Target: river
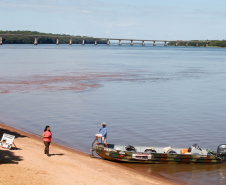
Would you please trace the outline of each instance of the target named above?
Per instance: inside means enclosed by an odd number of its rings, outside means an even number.
[[[226,119],[225,109],[226,105],[226,48],[220,48],[156,46],[135,44],[133,47],[126,43],[121,46],[116,44],[106,45],[39,45],[0,45],[0,120],[6,124],[25,131],[37,134],[42,134],[45,125],[50,125],[53,135],[53,141],[74,149],[89,153],[92,141],[102,122],[106,122],[108,126],[108,143],[127,144],[133,145],[154,146],[188,147],[196,143],[202,148],[209,148],[216,151],[219,144],[225,143]],[[131,167],[146,173],[154,173],[170,178],[175,178],[179,181],[194,184],[226,184],[226,164],[204,165],[199,164],[191,165],[174,165],[170,164],[158,165],[127,165]]]

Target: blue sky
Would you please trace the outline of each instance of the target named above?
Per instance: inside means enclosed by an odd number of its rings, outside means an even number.
[[[225,33],[226,27],[226,0],[139,0],[141,1],[133,0],[0,0],[0,30],[29,30],[50,33],[54,33],[75,35],[99,37],[109,38],[146,39],[177,40],[188,40],[197,39],[201,40],[226,39]]]

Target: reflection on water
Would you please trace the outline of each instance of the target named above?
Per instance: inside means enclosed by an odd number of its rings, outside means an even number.
[[[222,185],[226,183],[226,163],[216,164],[125,164],[125,163],[121,165],[123,165],[136,169],[142,172],[153,174],[157,174],[165,177],[173,179],[176,182],[180,184],[187,184],[185,183],[192,184],[217,184]]]
[[[26,131],[41,134],[45,126],[50,125],[54,136],[53,140],[59,143],[88,153],[92,142],[101,122],[105,121],[108,125],[108,143],[150,146],[166,146],[187,148],[196,142],[202,148],[209,148],[215,151],[218,145],[225,143],[226,118],[225,109],[226,101],[225,97],[226,89],[225,83],[226,75],[226,53],[224,48],[179,47],[125,46],[96,46],[62,45],[58,46],[52,45],[1,45],[0,50],[0,119],[7,124]],[[128,165],[134,168],[148,172],[153,172],[165,176],[177,177],[182,181],[203,184],[222,184],[225,180],[225,164],[213,165],[177,165],[166,164],[162,165]]]

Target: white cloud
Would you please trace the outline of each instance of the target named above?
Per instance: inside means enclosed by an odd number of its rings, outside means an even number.
[[[1,9],[5,9],[11,11],[24,12],[28,11],[27,12],[31,11],[34,12],[34,11],[39,12],[48,12],[46,13],[53,12],[66,12],[64,13],[71,12],[86,14],[89,14],[93,12],[89,10],[88,9],[84,9],[84,7],[90,7],[87,5],[87,1],[80,1],[80,3],[77,1],[72,1],[64,0],[66,1],[52,0],[47,0],[49,1],[43,0],[25,0],[11,1],[13,0],[5,1],[1,2],[1,0],[0,1],[0,5]]]
[[[93,12],[89,10],[82,10],[79,12],[86,14],[91,14]]]
[[[134,22],[121,22],[119,23],[111,24],[110,27],[126,27],[137,26],[138,24]]]

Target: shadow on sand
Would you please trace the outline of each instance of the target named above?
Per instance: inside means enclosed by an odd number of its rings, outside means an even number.
[[[65,154],[63,154],[48,154],[51,156],[61,156]]]
[[[14,153],[8,150],[0,150],[0,164],[18,164],[18,161],[22,161],[23,160],[21,156],[15,156]]]

